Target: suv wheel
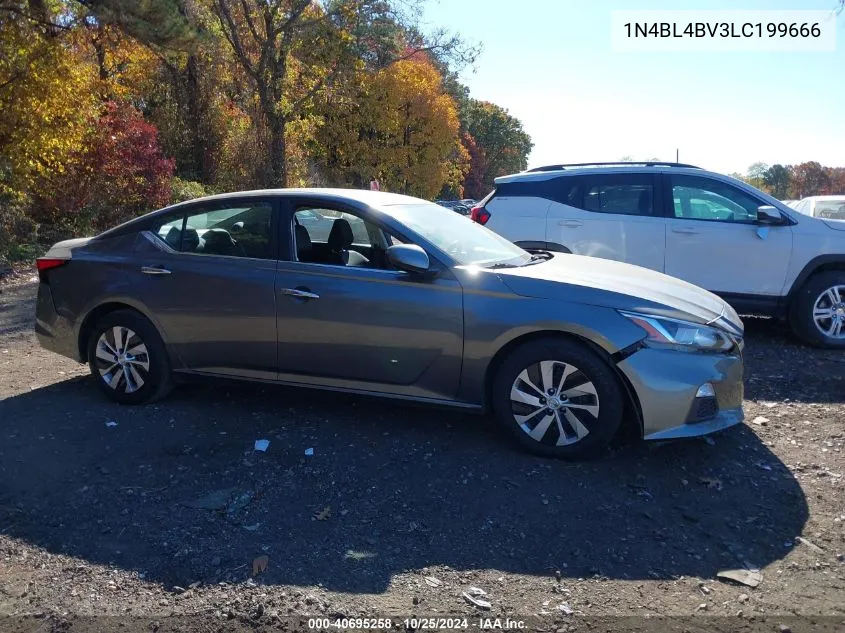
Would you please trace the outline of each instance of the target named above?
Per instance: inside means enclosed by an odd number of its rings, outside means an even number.
[[[167,395],[173,386],[165,348],[154,326],[143,316],[133,311],[122,310],[106,314],[96,325],[88,342],[88,353],[89,367],[100,389],[111,399],[122,404],[138,404],[155,401]]]
[[[621,423],[623,411],[623,394],[614,372],[600,356],[582,344],[571,340],[549,338],[528,343],[511,352],[500,368],[494,380],[492,399],[493,410],[498,422],[526,449],[540,455],[574,459],[592,456],[605,447],[614,436]]]
[[[811,345],[833,348],[845,348],[845,271],[825,271],[812,276],[799,291],[792,304],[790,314],[792,326],[798,336]]]

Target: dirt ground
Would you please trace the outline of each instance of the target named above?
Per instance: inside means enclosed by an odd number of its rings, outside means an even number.
[[[680,622],[684,630],[826,630],[845,629],[845,353],[807,349],[773,320],[747,319],[746,424],[705,440],[620,447],[595,462],[573,463],[545,460],[516,451],[485,419],[467,414],[314,391],[219,382],[184,386],[158,405],[130,408],[108,403],[88,380],[86,368],[39,348],[32,333],[35,282],[27,273],[4,283],[0,300],[0,630],[138,631],[304,630],[318,625],[309,618],[391,617],[393,629],[425,629],[438,622],[404,622],[407,616],[468,618],[468,629],[484,629],[484,617],[534,630],[575,630],[592,617],[591,630],[637,630],[656,622],[658,631]],[[763,578],[756,588],[717,579],[718,571],[758,568]],[[491,609],[474,607],[462,593],[481,588]],[[266,453],[253,450],[256,439],[270,440]]]

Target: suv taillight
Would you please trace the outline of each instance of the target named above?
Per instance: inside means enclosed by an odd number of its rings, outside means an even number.
[[[485,225],[491,216],[490,212],[486,210],[484,206],[478,205],[472,208],[470,212],[470,218],[474,221],[482,225]]]

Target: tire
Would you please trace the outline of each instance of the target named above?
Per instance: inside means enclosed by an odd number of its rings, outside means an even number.
[[[134,405],[153,402],[164,397],[171,391],[173,384],[169,363],[165,347],[155,327],[143,315],[131,310],[122,310],[108,313],[96,323],[89,339],[87,353],[90,370],[100,390],[112,400],[121,404]],[[115,351],[124,352],[116,362]]]
[[[845,349],[845,270],[832,270],[817,273],[810,277],[793,298],[790,307],[790,325],[798,337],[808,344],[818,347],[837,349]],[[829,312],[830,318],[820,317],[818,324],[813,312],[817,310]],[[821,328],[828,330],[832,327],[834,335],[827,335]]]
[[[500,367],[493,381],[491,402],[496,421],[517,440],[522,447],[535,454],[566,459],[583,459],[595,456],[612,440],[621,423],[624,409],[624,394],[615,372],[601,356],[582,343],[562,338],[548,338],[527,343],[511,351]],[[538,395],[540,388],[545,392],[542,398]],[[549,388],[555,389],[555,394],[549,394]],[[568,398],[558,399],[565,392]]]

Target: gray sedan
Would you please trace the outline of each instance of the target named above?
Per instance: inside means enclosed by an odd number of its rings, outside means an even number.
[[[217,376],[390,397],[488,412],[524,447],[544,455],[579,458],[603,448],[624,425],[646,440],[698,436],[742,422],[742,322],[725,302],[700,288],[650,270],[606,260],[544,252],[528,253],[483,227],[433,203],[400,195],[373,191],[289,189],[226,194],[175,205],[143,216],[94,237],[57,243],[38,263],[40,281],[36,312],[38,340],[46,348],[89,365],[98,387],[110,398],[125,405],[150,402],[165,396],[181,376]]]

